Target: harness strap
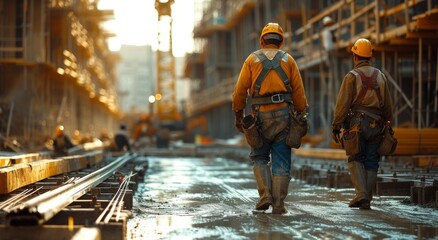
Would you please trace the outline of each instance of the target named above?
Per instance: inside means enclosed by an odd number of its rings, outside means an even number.
[[[278,103],[287,102],[291,102],[292,100],[291,95],[287,93],[277,93],[279,94],[274,94],[269,96],[265,96],[253,97],[251,100],[251,104],[261,105],[266,104]]]
[[[383,104],[382,98],[380,92],[379,87],[377,83],[377,79],[378,71],[377,69],[374,70],[371,76],[366,76],[362,71],[358,69],[354,69],[353,71],[356,71],[360,76],[362,83],[362,88],[357,98],[358,103],[362,103],[363,100],[368,90],[374,90],[376,94],[379,101],[379,106],[382,106]]]
[[[284,56],[285,52],[281,50],[278,51],[272,60],[269,60],[261,49],[253,53],[259,58],[263,65],[263,69],[257,78],[254,88],[254,92],[252,98],[252,104],[260,105],[261,104],[265,104],[280,103],[285,101],[290,102],[292,100],[290,95],[291,91],[290,82],[285,72],[281,67],[280,62],[282,57]],[[289,94],[281,93],[277,93],[271,94],[267,96],[260,96],[259,93],[262,83],[266,77],[267,74],[271,69],[275,70],[282,80],[285,85],[287,90]]]

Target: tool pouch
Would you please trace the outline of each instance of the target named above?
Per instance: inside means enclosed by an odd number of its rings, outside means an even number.
[[[289,147],[298,149],[301,145],[301,141],[303,136],[307,135],[308,125],[307,121],[301,121],[297,115],[295,114],[290,114],[290,122],[288,134],[286,137],[286,143]]]
[[[256,120],[253,115],[248,115],[243,118],[242,123],[244,134],[247,142],[252,148],[256,149],[262,147],[263,143],[262,137],[257,127]]]
[[[378,150],[378,154],[382,156],[387,156],[393,154],[397,146],[398,141],[397,140],[394,136],[394,132],[391,126],[385,126],[383,132],[382,138],[379,146],[377,152]]]
[[[356,125],[347,132],[343,134],[342,139],[343,146],[346,152],[346,155],[351,156],[358,154],[360,151],[360,136],[359,127],[360,126]]]

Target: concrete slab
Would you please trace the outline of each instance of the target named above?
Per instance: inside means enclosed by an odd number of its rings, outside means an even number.
[[[215,158],[148,157],[149,168],[142,183],[138,183],[138,190],[134,197],[133,216],[128,221],[128,239],[401,239],[436,238],[438,231],[438,211],[407,203],[405,197],[375,196],[372,205],[372,210],[348,209],[348,203],[354,194],[353,188],[337,189],[311,185],[302,180],[292,180],[289,187],[289,193],[284,202],[289,213],[282,215],[273,215],[270,209],[263,213],[252,213],[258,196],[251,166],[246,163],[241,163],[219,157]]]

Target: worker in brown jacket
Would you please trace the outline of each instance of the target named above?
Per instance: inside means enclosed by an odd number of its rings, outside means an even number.
[[[351,179],[355,189],[355,196],[348,205],[353,208],[370,209],[370,203],[372,199],[372,192],[375,187],[379,165],[380,156],[377,150],[381,141],[382,131],[384,124],[392,120],[393,115],[392,110],[392,102],[388,86],[388,82],[384,74],[379,70],[371,66],[370,61],[373,50],[372,45],[369,40],[361,38],[356,41],[352,47],[354,67],[344,78],[338,93],[332,126],[332,133],[333,139],[337,142],[342,141],[348,156],[348,166],[350,173]],[[341,130],[343,128],[343,134],[340,138]]]
[[[252,118],[260,137],[260,146],[251,146],[250,160],[253,165],[253,172],[255,177],[260,198],[256,205],[256,210],[267,210],[272,204],[272,214],[282,214],[287,212],[284,206],[284,200],[287,195],[290,178],[291,160],[291,147],[284,142],[289,128],[291,108],[300,113],[305,113],[307,102],[303,85],[299,70],[293,57],[279,49],[283,44],[284,33],[280,25],[276,23],[269,23],[263,28],[260,38],[261,49],[250,54],[243,64],[232,98],[232,107],[235,114],[235,127],[240,133],[244,131],[243,121],[247,95],[251,96],[251,112],[246,116]],[[271,161],[272,172],[268,164]]]

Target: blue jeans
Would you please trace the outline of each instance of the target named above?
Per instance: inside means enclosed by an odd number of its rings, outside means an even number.
[[[287,146],[284,139],[274,143],[269,143],[265,141],[263,143],[263,147],[255,149],[251,149],[250,157],[251,161],[254,165],[266,165],[271,161],[272,176],[286,176],[291,177],[291,147]]]
[[[382,127],[380,123],[374,123],[368,118],[353,118],[350,126],[360,121],[360,152],[357,154],[348,158],[348,161],[357,161],[363,164],[366,171],[373,171],[378,172],[380,156],[377,152],[380,142],[380,138],[379,138]]]

